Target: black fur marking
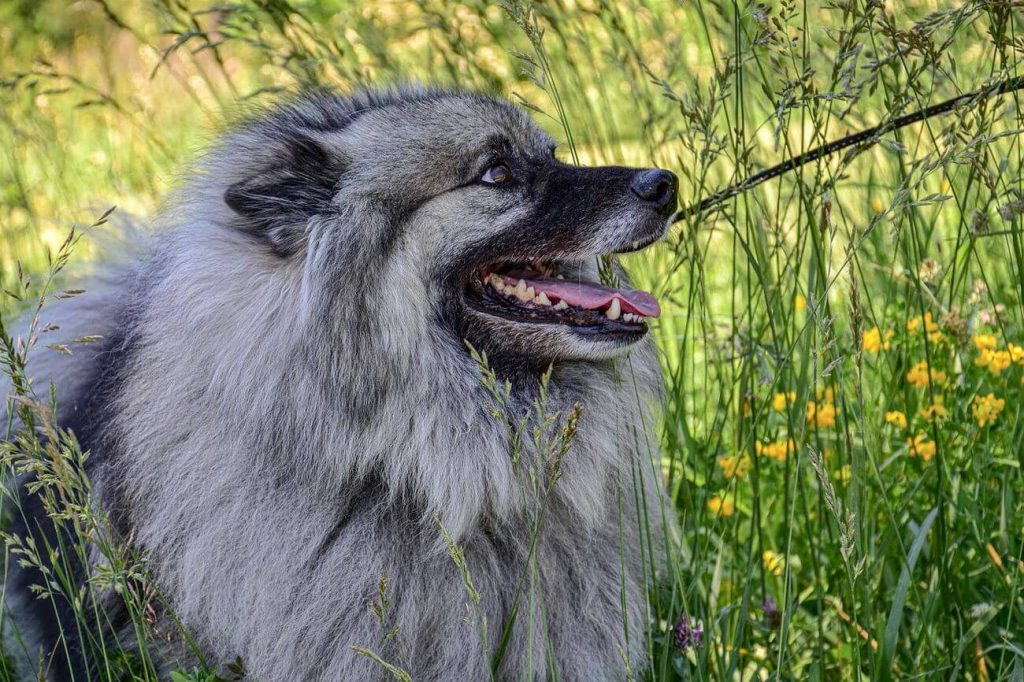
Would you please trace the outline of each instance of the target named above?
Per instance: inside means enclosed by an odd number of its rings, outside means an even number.
[[[121,479],[117,454],[118,446],[111,426],[115,413],[115,402],[127,380],[127,372],[133,353],[132,330],[135,324],[127,315],[123,315],[116,332],[103,341],[105,348],[96,356],[92,374],[86,384],[82,398],[73,402],[73,409],[58,416],[61,428],[74,434],[83,452],[90,452],[86,467],[89,477],[103,482],[105,509],[119,533],[127,535],[130,530],[125,505],[120,502]]]
[[[305,570],[314,571],[332,549],[349,523],[357,512],[365,512],[386,496],[385,486],[379,474],[372,474],[361,482],[352,482],[353,492],[345,494],[344,499],[337,505],[339,509],[339,516],[336,523],[320,542],[316,550],[306,563]]]
[[[454,290],[465,291],[480,267],[502,260],[519,260],[565,253],[581,249],[591,241],[594,231],[600,229],[606,221],[634,214],[635,220],[629,225],[623,224],[620,244],[611,251],[628,250],[634,242],[650,243],[663,235],[666,217],[659,211],[650,209],[634,195],[630,186],[638,171],[621,167],[588,168],[569,166],[551,158],[533,168],[530,176],[523,179],[525,197],[520,201],[528,201],[533,209],[517,225],[479,243],[445,266],[445,270],[436,276]],[[465,310],[467,303],[462,296],[451,296],[445,300],[443,310],[438,311],[441,323],[455,329],[460,339],[475,337]],[[517,358],[517,362],[530,361],[529,353]],[[635,335],[637,330],[630,330],[629,335]]]
[[[586,168],[569,166],[552,160],[537,170],[528,190],[532,210],[518,225],[480,243],[451,265],[449,271],[458,278],[464,278],[475,269],[502,259],[542,257],[551,252],[570,251],[586,243],[596,229],[634,202],[637,220],[632,230],[623,229],[622,248],[637,240],[649,241],[662,235],[666,219],[656,211],[647,209],[631,194],[630,185],[635,174],[633,169],[614,167]]]
[[[317,141],[303,135],[297,135],[285,141],[285,147],[275,165],[251,177],[231,185],[225,192],[224,199],[227,205],[246,220],[246,229],[262,236],[276,254],[287,257],[300,250],[305,242],[306,223],[313,215],[329,211],[334,189],[342,171],[339,163]]]
[[[307,223],[315,215],[330,212],[332,199],[345,164],[316,141],[316,135],[340,131],[366,113],[393,106],[445,99],[457,94],[446,90],[426,90],[418,92],[382,91],[362,93],[351,98],[343,98],[326,90],[315,90],[280,108],[269,115],[247,124],[250,132],[265,137],[268,145],[281,147],[278,157],[270,166],[228,187],[224,195],[224,202],[245,220],[244,229],[264,240],[275,254],[286,258],[304,248]],[[405,215],[394,215],[391,224],[396,225],[404,219]],[[404,209],[407,216],[419,206]],[[396,236],[391,234],[386,244]]]

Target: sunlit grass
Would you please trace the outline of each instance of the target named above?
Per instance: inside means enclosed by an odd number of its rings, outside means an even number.
[[[661,246],[625,259],[637,284],[658,294],[665,312],[654,329],[666,378],[665,413],[658,433],[681,544],[662,562],[651,615],[653,679],[1008,679],[1024,670],[1023,420],[1024,264],[1018,98],[1006,95],[892,134],[862,153],[824,160],[729,201],[717,212],[679,222]],[[16,283],[15,260],[40,273],[73,222],[89,222],[108,205],[142,215],[151,214],[216,129],[281,90],[323,81],[347,90],[359,82],[428,81],[498,91],[538,109],[537,120],[563,141],[562,158],[588,163],[658,165],[680,173],[684,205],[802,150],[1016,73],[1022,14],[1010,4],[913,2],[574,2],[544,5],[424,2],[338,3],[334,9],[263,1],[216,14],[126,0],[108,5],[76,3],[68,34],[54,35],[28,19],[0,28],[0,101],[0,279],[6,288]],[[702,644],[682,652],[670,631],[683,614],[704,629]]]

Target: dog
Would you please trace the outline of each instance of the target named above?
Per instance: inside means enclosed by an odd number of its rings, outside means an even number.
[[[661,377],[647,321],[660,313],[652,295],[628,288],[626,274],[607,256],[643,249],[661,238],[676,207],[677,179],[668,170],[572,166],[557,160],[555,143],[516,105],[477,93],[399,87],[344,96],[325,91],[302,94],[224,133],[157,217],[155,229],[133,239],[136,253],[125,267],[108,267],[83,295],[59,303],[51,313],[65,336],[101,335],[69,357],[40,350],[28,367],[37,387],[56,382],[60,422],[91,454],[87,467],[100,505],[141,551],[166,603],[210,661],[242,660],[250,677],[262,680],[391,680],[390,665],[417,680],[498,679],[612,680],[642,672],[647,649],[648,597],[667,526],[653,434]],[[53,679],[90,679],[99,661],[50,604],[23,594],[36,575],[23,569],[6,588],[15,620]],[[170,636],[157,657],[167,669],[191,661],[188,647]]]

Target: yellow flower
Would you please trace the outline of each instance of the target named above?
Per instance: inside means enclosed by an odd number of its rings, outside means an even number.
[[[794,452],[796,448],[795,442],[791,439],[770,443],[755,443],[755,449],[758,454],[773,458],[779,461],[785,461],[786,456]]]
[[[724,476],[727,478],[737,477],[742,478],[748,473],[752,465],[750,458],[746,455],[738,455],[734,456],[721,458],[717,461],[722,468]]]
[[[831,428],[836,426],[836,416],[841,412],[834,406],[835,394],[833,387],[827,387],[823,388],[819,387],[816,392],[818,402],[808,401],[806,408],[806,419],[810,424],[825,428]]]
[[[938,343],[944,338],[939,326],[934,320],[931,312],[925,312],[923,317],[916,317],[909,320],[906,325],[907,331],[914,335],[918,333],[922,326],[924,327],[929,339],[933,343]]]
[[[775,393],[773,397],[772,406],[775,411],[780,412],[784,411],[788,405],[796,401],[796,391],[791,391],[787,393]]]
[[[876,213],[881,213],[884,209],[884,205],[880,198],[873,198],[871,204],[872,210]]]
[[[1008,351],[1010,354],[1013,362],[1024,365],[1024,346],[1019,345],[1012,343],[1008,343]]]
[[[948,412],[943,405],[944,399],[942,395],[935,395],[931,406],[920,410],[919,415],[930,421],[934,419],[938,420],[942,420],[948,417]]]
[[[886,423],[895,424],[899,429],[907,429],[907,419],[904,413],[900,411],[888,411],[885,415],[885,419]]]
[[[886,332],[884,337],[877,326],[863,332],[862,337],[862,349],[871,353],[877,353],[883,350],[889,350],[891,346],[891,340],[894,334],[891,330]]]
[[[767,571],[776,576],[782,575],[784,566],[784,557],[771,550],[765,550],[762,555],[762,560]]]
[[[922,360],[912,367],[906,376],[907,380],[917,388],[925,388],[929,383],[929,377],[932,384],[940,384],[946,380],[946,373],[930,368],[927,361]]]
[[[926,462],[930,460],[936,453],[936,444],[928,439],[925,433],[920,433],[912,439],[907,440],[910,456],[919,456]]]
[[[975,346],[979,351],[984,350],[994,350],[998,343],[997,336],[990,334],[981,334],[973,336],[973,341]]]
[[[837,408],[830,402],[815,403],[814,401],[808,401],[806,409],[806,418],[808,422],[819,427],[826,428],[835,428],[836,422]]]
[[[806,310],[807,305],[807,301],[805,297],[801,294],[797,294],[794,299],[794,303],[796,311],[801,312]]]
[[[852,476],[852,470],[850,465],[844,465],[836,472],[835,477],[837,481],[844,483],[848,482]]]
[[[1013,360],[1010,351],[1004,350],[996,350],[982,349],[975,360],[974,364],[979,367],[987,367],[990,372],[993,376],[998,376],[1012,364]]]
[[[997,417],[1001,413],[1005,406],[1005,399],[995,397],[993,393],[990,393],[986,396],[976,396],[973,401],[972,412],[974,418],[978,421],[979,427],[984,427],[995,422]]]
[[[709,499],[707,503],[708,508],[713,514],[725,517],[731,516],[735,512],[735,507],[733,502],[727,498],[723,498],[717,495]]]

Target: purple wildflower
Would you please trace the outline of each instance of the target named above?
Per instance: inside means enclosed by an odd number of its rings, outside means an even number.
[[[691,648],[697,648],[701,646],[702,642],[702,637],[704,633],[702,625],[698,622],[689,618],[687,614],[683,613],[673,628],[672,633],[673,641],[678,648],[684,652]]]
[[[779,628],[781,624],[781,614],[776,601],[773,597],[769,596],[762,603],[762,608],[764,612],[764,617],[765,623],[769,628],[774,630]]]

